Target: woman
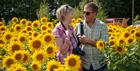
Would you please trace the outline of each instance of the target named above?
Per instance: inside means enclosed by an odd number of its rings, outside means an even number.
[[[74,49],[77,45],[77,40],[73,33],[73,27],[71,26],[73,15],[73,8],[71,6],[67,5],[63,5],[57,9],[56,14],[57,17],[59,21],[58,25],[54,28],[53,33],[55,37],[56,38],[55,43],[59,50],[59,53],[58,51],[57,56],[59,60],[63,65],[64,61],[64,58],[72,53],[73,47]]]

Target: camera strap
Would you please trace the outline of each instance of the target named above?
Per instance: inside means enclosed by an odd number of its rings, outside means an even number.
[[[74,44],[72,40],[72,38],[73,37],[76,42],[77,46],[76,47],[80,46],[78,44],[78,38],[76,38],[74,34],[73,35],[73,31],[72,33],[72,37],[71,36],[70,39],[71,43],[73,48],[74,48]],[[60,22],[62,26],[64,29],[65,30],[67,30],[63,23],[61,22]],[[64,30],[63,32],[66,34],[66,32]]]

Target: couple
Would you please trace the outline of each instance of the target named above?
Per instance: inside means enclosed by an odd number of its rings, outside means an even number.
[[[85,55],[81,56],[80,55],[82,62],[82,71],[104,71],[106,64],[105,65],[104,61],[100,61],[102,55],[96,47],[96,42],[97,40],[101,40],[108,41],[108,33],[107,26],[102,22],[96,19],[96,18],[98,11],[98,7],[92,2],[88,3],[84,6],[83,17],[84,15],[83,27],[84,31],[84,35],[78,37],[81,43],[82,47],[81,49],[85,52]],[[79,23],[76,27],[74,31],[74,29],[71,25],[72,20],[73,16],[73,8],[71,6],[67,5],[62,5],[61,7],[57,9],[56,15],[59,21],[58,25],[57,25],[53,31],[53,34],[55,37],[56,38],[55,43],[57,46],[59,50],[59,53],[57,55],[59,60],[63,63],[64,63],[64,58],[70,54],[73,53],[73,50],[76,46],[77,48],[78,40],[76,37],[79,33],[78,27],[79,25]]]

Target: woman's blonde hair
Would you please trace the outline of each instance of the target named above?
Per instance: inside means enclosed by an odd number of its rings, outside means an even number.
[[[56,15],[59,21],[64,21],[64,16],[66,16],[71,12],[73,12],[73,8],[71,6],[67,5],[63,5],[59,7],[56,12]]]

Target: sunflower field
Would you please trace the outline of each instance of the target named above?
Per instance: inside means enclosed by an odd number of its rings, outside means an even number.
[[[52,33],[52,29],[53,30],[55,26],[54,23],[58,22],[55,19],[53,22],[47,21],[49,20],[45,17],[43,17],[38,20],[32,21],[25,19],[20,19],[16,17],[13,17],[9,23],[9,25],[5,25],[5,23],[4,21],[0,22],[0,69],[3,71],[76,71],[80,68],[81,60],[80,62],[80,57],[72,54],[66,58],[65,57],[65,62],[66,63],[62,64],[56,59],[55,55],[58,50],[54,43],[55,39]],[[76,19],[73,19],[73,26],[74,26],[82,19],[80,18]]]
[[[107,71],[140,71],[140,26],[129,26],[125,28],[121,27],[123,26],[110,25],[108,26],[109,36],[109,41],[108,43],[101,40],[97,41],[97,43],[96,44],[98,49],[103,53],[105,58],[107,62]]]
[[[37,20],[31,21],[26,19],[22,19],[15,17],[13,17],[10,21],[8,25],[4,25],[6,24],[3,19],[0,23],[0,69],[3,71],[78,71],[80,67],[81,63],[80,57],[76,55],[72,54],[71,55],[66,57],[65,59],[65,63],[61,64],[56,58],[56,54],[58,51],[57,46],[54,44],[55,38],[52,33],[52,31],[56,25],[54,24],[57,23],[57,19],[51,22],[45,17],[43,17]],[[105,42],[101,40],[97,41],[97,47],[104,55],[105,60],[106,58],[107,67],[107,71],[140,71],[140,26],[128,26],[124,28],[124,27],[117,25],[106,25],[108,26],[109,36],[109,42]],[[79,18],[74,18],[72,22],[72,26],[75,27],[77,23],[81,21],[83,19]]]

